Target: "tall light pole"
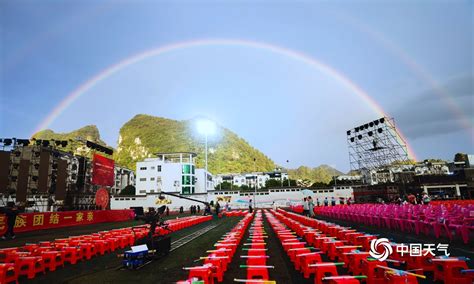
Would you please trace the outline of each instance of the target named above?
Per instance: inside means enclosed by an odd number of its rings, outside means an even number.
[[[254,163],[254,170],[255,182],[254,187],[255,185],[254,192],[254,207],[256,210],[256,203],[257,187],[257,181],[256,164],[256,158],[253,159]]]
[[[202,119],[197,121],[197,129],[199,133],[205,136],[205,176],[204,180],[205,184],[205,190],[207,193],[207,189],[208,161],[208,136],[214,134],[216,129],[216,126],[214,122],[210,120],[206,119]]]

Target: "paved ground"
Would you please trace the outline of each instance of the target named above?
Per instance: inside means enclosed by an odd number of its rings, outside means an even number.
[[[146,283],[173,283],[188,276],[182,267],[202,264],[197,259],[201,256],[207,255],[206,250],[212,249],[215,242],[220,239],[222,235],[231,230],[241,218],[235,217],[217,219],[170,234],[173,242],[199,229],[212,224],[218,225],[214,229],[172,252],[168,256],[164,257],[137,271],[119,270],[122,259],[116,256],[123,251],[118,251],[73,265],[69,265],[54,272],[49,272],[43,276],[39,276],[32,280],[21,279],[20,283],[131,283],[135,282]],[[313,283],[312,278],[308,280],[303,278],[294,268],[265,217],[264,218],[264,227],[269,237],[267,243],[268,253],[270,257],[268,263],[276,267],[270,271],[270,278],[280,283]],[[45,231],[40,231],[19,235],[17,240],[1,242],[2,247],[7,247],[21,245],[25,243],[64,237],[141,224],[144,223],[139,221],[130,221],[126,222],[98,224],[94,225]],[[411,242],[432,243],[445,242],[445,240],[438,240],[395,232],[334,220],[329,220],[345,226],[350,226],[358,230],[370,233],[375,233],[389,238],[396,242]],[[244,264],[246,260],[239,258],[243,253],[241,244],[228,270],[225,274],[224,283],[232,283],[234,278],[246,278],[246,269],[240,269],[239,265]],[[457,242],[450,244],[450,252],[456,256],[467,256],[474,260],[474,251],[472,245],[468,246]],[[248,232],[247,232],[242,243],[247,242]],[[432,283],[427,280],[419,283]],[[469,267],[473,267],[472,260]],[[340,273],[347,273],[341,269]]]

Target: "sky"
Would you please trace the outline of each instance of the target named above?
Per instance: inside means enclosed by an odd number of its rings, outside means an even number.
[[[89,124],[98,125],[102,139],[116,147],[120,127],[135,115],[141,113],[181,120],[204,116],[235,132],[278,164],[291,167],[327,164],[344,171],[349,170],[349,162],[346,130],[381,117],[379,108],[392,117],[419,160],[430,158],[452,159],[457,152],[474,153],[473,22],[473,1],[172,1],[55,1],[1,0],[0,8],[0,137],[26,138],[43,126],[58,132],[67,132]],[[81,92],[76,91],[84,84],[111,67],[149,51],[149,55],[115,70]],[[66,97],[72,94],[80,95],[48,124],[43,123]],[[152,52],[164,47],[166,52]]]

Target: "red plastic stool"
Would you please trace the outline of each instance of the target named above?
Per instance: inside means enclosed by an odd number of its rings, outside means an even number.
[[[45,268],[46,268],[50,271],[55,271],[58,266],[64,266],[64,263],[63,256],[62,252],[56,251],[46,251],[41,253],[41,256],[43,260]]]
[[[315,267],[310,267],[311,264],[320,263],[322,263],[321,253],[319,252],[311,252],[313,253],[303,254],[303,255],[301,259],[301,267],[303,274],[305,278],[309,278],[310,274],[314,274],[316,269]]]
[[[338,276],[338,272],[336,266],[339,265],[343,265],[343,263],[329,263],[322,262],[322,263],[311,264],[308,266],[312,268],[316,268],[315,270],[315,274],[314,283],[317,284],[322,284],[322,279],[323,277],[334,276]]]
[[[322,280],[332,284],[334,283],[341,284],[360,284],[360,279],[366,279],[367,277],[363,275],[352,276],[350,275],[340,275],[342,276],[323,277]]]
[[[458,283],[466,280],[466,276],[462,274],[461,270],[467,270],[468,268],[465,260],[458,259],[454,258],[448,258],[446,259],[435,259],[431,260],[435,263],[436,268],[434,272],[434,281],[440,280],[446,283]]]
[[[206,265],[194,267],[190,267],[184,268],[182,269],[189,270],[188,279],[191,279],[195,277],[203,281],[207,284],[213,284],[214,280],[212,274],[212,265],[210,265],[206,264]]]
[[[254,265],[250,266],[244,265],[239,266],[242,268],[247,268],[247,279],[258,279],[267,280],[269,279],[268,268],[274,268],[273,266],[259,265]]]
[[[385,270],[382,269],[377,266],[383,266],[387,267],[387,263],[384,261],[374,260],[370,260],[365,258],[361,260],[361,268],[363,272],[364,275],[367,275],[367,284],[372,284],[385,283]]]
[[[89,260],[96,254],[96,250],[94,244],[90,243],[80,243],[78,246],[81,250],[84,257],[88,260]]]
[[[83,256],[81,249],[76,247],[65,247],[62,249],[63,253],[63,258],[64,262],[68,262],[71,264],[76,264],[78,260],[82,260]]]
[[[5,283],[5,284],[13,282],[18,283],[18,276],[15,268],[15,264],[11,263],[0,263],[0,283]]]
[[[363,259],[368,259],[366,258],[370,256],[368,252],[351,252],[345,254],[348,260],[348,264],[347,267],[349,271],[350,272],[354,275],[358,275],[362,273],[362,268],[361,263]]]
[[[418,282],[417,277],[413,275],[411,275],[401,272],[400,273],[387,271],[385,274],[386,280],[385,284],[386,283],[393,284],[417,284]]]
[[[20,257],[16,263],[17,270],[19,276],[23,275],[27,275],[28,280],[29,279],[33,279],[36,275],[36,274],[40,272],[45,273],[45,269],[43,259],[40,257]]]

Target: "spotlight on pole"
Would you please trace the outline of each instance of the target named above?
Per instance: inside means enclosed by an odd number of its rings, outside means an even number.
[[[197,121],[196,126],[197,130],[200,134],[210,136],[216,133],[216,126],[214,122],[210,120],[206,119],[201,119]]]

